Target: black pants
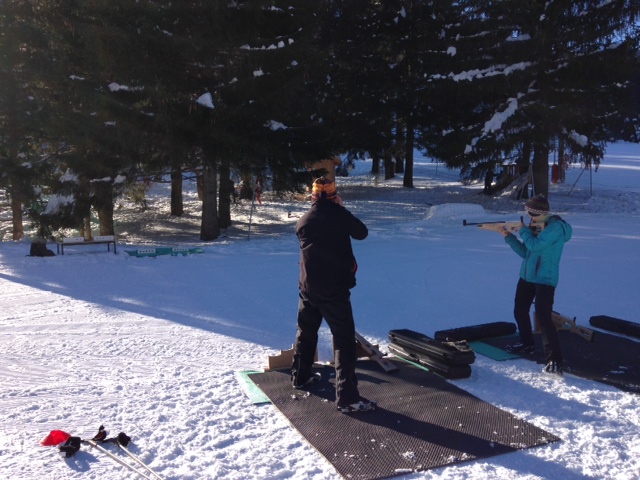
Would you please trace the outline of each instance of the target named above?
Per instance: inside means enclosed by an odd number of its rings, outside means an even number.
[[[541,331],[545,363],[553,360],[562,364],[562,355],[559,344],[557,331],[552,320],[552,315],[555,291],[555,287],[547,285],[532,283],[520,279],[517,285],[514,310],[514,316],[518,326],[521,342],[528,345],[533,345],[534,341],[529,311],[535,298],[535,314]]]
[[[317,295],[307,292],[299,292],[298,323],[292,368],[292,381],[294,385],[303,384],[310,376],[317,346],[319,329],[324,318],[329,326],[333,336],[336,377],[336,405],[343,406],[358,402],[360,398],[357,386],[357,380],[355,372],[356,354],[355,327],[350,299],[350,292],[346,291],[331,296]]]

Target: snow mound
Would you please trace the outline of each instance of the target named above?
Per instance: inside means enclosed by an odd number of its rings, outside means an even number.
[[[456,204],[450,203],[431,206],[425,219],[426,220],[449,220],[462,219],[471,216],[480,216],[485,215],[485,211],[483,207],[477,204],[463,203]]]

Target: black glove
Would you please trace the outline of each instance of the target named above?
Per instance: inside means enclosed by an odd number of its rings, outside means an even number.
[[[123,432],[120,432],[116,438],[117,443],[125,447],[130,443],[131,438]]]
[[[68,458],[73,456],[80,448],[81,442],[81,438],[72,436],[65,441],[65,443],[59,446],[60,453],[63,457]]]
[[[105,426],[101,425],[98,432],[93,438],[92,440],[99,442],[104,442],[107,436],[107,432],[104,427]]]

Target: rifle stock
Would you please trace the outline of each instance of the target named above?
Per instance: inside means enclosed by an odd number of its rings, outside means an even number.
[[[398,367],[394,365],[391,361],[387,359],[383,353],[377,348],[379,347],[373,345],[361,335],[357,331],[355,334],[356,341],[359,345],[366,353],[370,359],[375,361],[382,367],[385,372],[389,373],[397,371]]]

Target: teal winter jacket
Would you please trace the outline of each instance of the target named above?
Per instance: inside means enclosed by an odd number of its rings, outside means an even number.
[[[558,216],[554,214],[546,220],[544,229],[536,236],[530,228],[525,226],[519,232],[522,242],[513,233],[506,236],[505,241],[523,260],[520,271],[520,277],[528,282],[548,285],[556,287],[559,279],[559,265],[564,245],[572,237],[572,227]]]

